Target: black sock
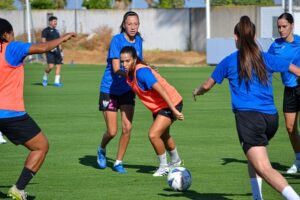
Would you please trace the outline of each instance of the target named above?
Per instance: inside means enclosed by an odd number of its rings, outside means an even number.
[[[17,189],[22,190],[24,190],[26,186],[30,181],[36,173],[32,171],[25,167],[24,167],[20,176],[16,184]]]

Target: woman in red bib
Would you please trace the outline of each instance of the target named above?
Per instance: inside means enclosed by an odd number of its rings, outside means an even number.
[[[176,119],[183,121],[184,117],[181,112],[183,105],[181,96],[173,86],[172,86],[154,70],[138,59],[135,48],[126,45],[121,51],[120,60],[125,69],[127,82],[142,102],[153,114],[154,121],[149,131],[149,139],[158,157],[160,163],[159,167],[153,176],[162,176],[167,174],[170,167],[180,166],[182,163],[177,151],[175,142],[170,133],[170,127]],[[166,150],[169,152],[171,160],[170,164],[167,161]]]

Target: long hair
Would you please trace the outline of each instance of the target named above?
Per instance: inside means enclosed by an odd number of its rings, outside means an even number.
[[[123,20],[120,26],[120,33],[126,32],[125,31],[125,27],[124,29],[126,19],[130,16],[136,16],[138,19],[139,21],[139,17],[137,13],[133,11],[129,11],[125,13],[123,17]],[[140,32],[137,32],[137,36],[138,34],[141,38],[141,36]]]
[[[294,22],[294,19],[292,15],[289,13],[283,13],[278,17],[277,21],[281,19],[285,19],[286,20],[291,24],[295,23]]]
[[[0,52],[2,52],[2,44],[8,42],[4,37],[4,35],[3,37],[4,33],[11,33],[13,30],[12,25],[6,20],[2,18],[0,18]]]
[[[239,51],[238,53],[239,59],[239,78],[245,80],[246,85],[249,86],[249,81],[252,81],[253,75],[254,73],[258,78],[263,85],[267,85],[268,79],[266,68],[262,56],[261,52],[255,40],[255,25],[253,24],[248,16],[242,16],[237,24],[234,29],[234,33],[237,37],[237,47]]]

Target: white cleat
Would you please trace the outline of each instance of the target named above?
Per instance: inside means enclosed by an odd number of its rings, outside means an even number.
[[[286,173],[289,174],[296,174],[300,168],[300,160],[295,160],[292,166],[288,169]]]
[[[8,142],[2,137],[4,136],[0,136],[0,144],[4,144]]]
[[[163,167],[159,167],[153,175],[154,177],[158,177],[165,176],[169,173],[169,167],[167,166]]]

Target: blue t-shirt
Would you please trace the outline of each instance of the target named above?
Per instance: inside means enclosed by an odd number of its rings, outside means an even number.
[[[158,82],[156,78],[153,74],[150,69],[146,68],[141,68],[137,70],[136,73],[137,82],[140,88],[144,91],[151,90],[153,85]]]
[[[11,41],[6,48],[5,57],[6,60],[8,64],[9,64],[13,67],[17,67],[21,66],[22,63],[25,58],[29,53],[29,50],[32,44],[31,43],[27,43],[16,41]],[[7,110],[1,110],[0,108],[0,118],[10,118],[24,115],[27,112],[22,112]]]
[[[279,57],[285,59],[285,60],[298,66],[297,63],[300,51],[300,36],[296,35],[294,35],[294,41],[292,42],[288,42],[281,38],[276,39],[269,48],[268,53]],[[298,85],[297,82],[297,76],[289,72],[282,72],[281,75],[282,82],[285,86],[290,87],[294,87]]]
[[[112,39],[108,52],[107,59],[107,65],[103,75],[100,87],[100,92],[112,94],[116,95],[120,95],[131,90],[131,89],[127,83],[125,78],[118,75],[113,72],[112,61],[114,59],[120,59],[120,53],[123,47],[128,46],[132,46],[136,49],[139,59],[141,60],[143,59],[142,50],[142,43],[143,41],[141,37],[137,35],[135,37],[135,42],[133,43],[129,42],[125,37],[124,33],[122,33],[115,35]],[[121,64],[120,69],[124,71],[124,68]]]
[[[284,72],[288,71],[290,63],[280,58],[267,53],[261,52],[266,66],[267,71],[268,81],[267,86],[260,83],[258,78],[254,73],[252,79],[252,80],[248,82],[248,88],[244,80],[239,81],[238,68],[238,50],[232,54],[228,56],[219,63],[216,67],[211,76],[211,77],[216,83],[221,84],[224,78],[227,78],[229,81],[231,96],[232,106],[233,112],[238,111],[255,111],[269,114],[273,114],[277,113],[273,98],[272,79],[272,72]]]

